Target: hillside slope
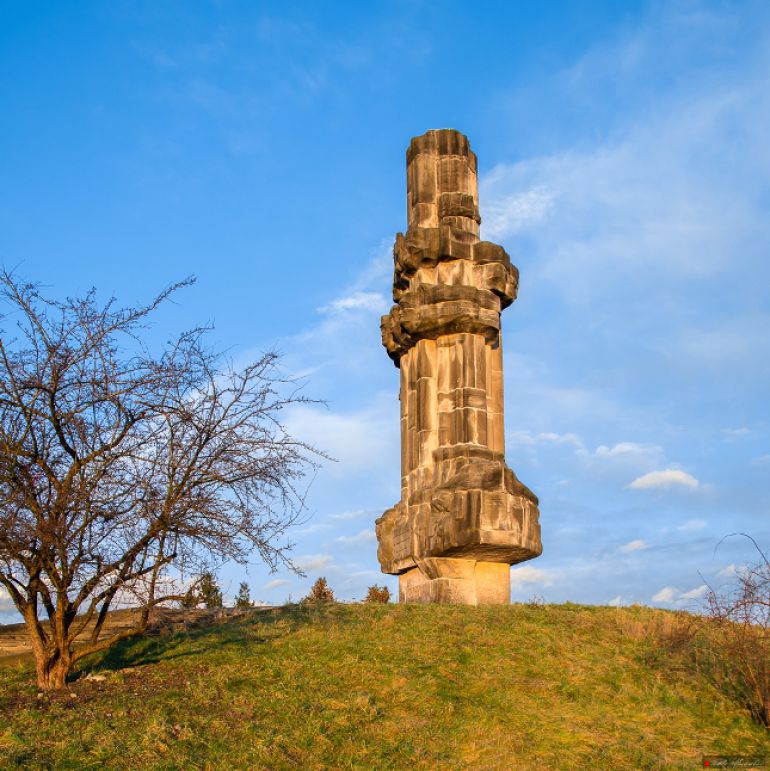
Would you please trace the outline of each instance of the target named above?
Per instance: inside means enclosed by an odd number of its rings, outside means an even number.
[[[696,768],[703,754],[770,755],[770,732],[754,723],[742,706],[718,691],[703,673],[661,646],[661,630],[677,626],[673,614],[644,608],[516,605],[509,607],[389,606],[337,605],[318,609],[293,607],[257,611],[246,617],[192,632],[131,641],[88,663],[81,678],[52,698],[37,696],[29,663],[0,667],[0,766],[91,768],[484,768]]]

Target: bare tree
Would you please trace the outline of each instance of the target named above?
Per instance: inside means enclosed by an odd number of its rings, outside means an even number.
[[[755,564],[738,569],[735,574],[736,584],[728,593],[718,593],[711,588],[707,596],[707,613],[717,624],[719,647],[715,670],[721,677],[726,685],[742,702],[746,704],[757,721],[770,729],[770,563],[765,553],[751,536],[742,533],[732,535],[740,535],[752,541],[760,560]]]
[[[211,559],[244,562],[254,550],[271,568],[290,563],[285,532],[302,514],[304,497],[297,486],[321,453],[287,435],[279,420],[281,410],[303,399],[291,382],[280,379],[274,352],[238,370],[204,345],[205,329],[191,330],[168,343],[159,354],[151,355],[141,336],[151,313],[190,279],[168,288],[147,306],[120,309],[112,301],[100,306],[93,290],[82,298],[59,301],[43,298],[38,287],[1,271],[0,292],[5,328],[0,339],[0,580],[27,625],[35,658],[38,686],[44,689],[62,688],[75,661],[146,629],[153,606],[185,596],[173,578],[206,569]],[[140,607],[133,628],[108,635],[104,625],[110,608],[118,603]]]

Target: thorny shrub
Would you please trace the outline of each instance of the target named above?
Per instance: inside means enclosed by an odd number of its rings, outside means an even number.
[[[707,611],[715,626],[718,643],[718,655],[714,656],[712,663],[722,686],[746,705],[755,719],[770,729],[770,561],[751,536],[744,536],[751,540],[760,556],[759,562],[736,571],[737,586],[725,594],[719,594],[711,588],[707,597]]]

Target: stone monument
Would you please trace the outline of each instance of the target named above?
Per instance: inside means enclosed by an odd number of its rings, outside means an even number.
[[[393,307],[381,324],[383,345],[400,371],[401,500],[377,520],[378,556],[383,572],[399,575],[399,601],[471,604],[504,604],[510,601],[510,566],[541,554],[538,500],[505,463],[500,313],[517,298],[518,271],[501,245],[480,240],[476,157],[464,134],[443,128],[412,139],[407,154],[407,232],[397,234],[394,249]]]

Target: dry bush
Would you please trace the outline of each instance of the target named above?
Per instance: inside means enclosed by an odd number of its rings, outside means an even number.
[[[736,573],[737,586],[725,594],[718,594],[712,589],[707,596],[707,608],[715,630],[715,645],[711,662],[721,687],[730,692],[747,706],[755,719],[770,729],[770,564],[766,556],[753,539],[747,536],[753,542],[761,558],[759,562]]]
[[[626,612],[619,613],[617,621],[620,632],[623,636],[631,639],[649,641],[652,645],[652,658],[657,660],[664,659],[670,663],[676,658],[690,659],[695,656],[697,643],[696,639],[703,626],[703,618],[686,612],[667,612],[659,611],[652,615],[646,615],[640,618],[633,616]]]
[[[702,619],[689,613],[679,612],[664,615],[656,618],[653,632],[654,638],[659,646],[670,653],[678,653],[690,650],[695,639],[702,626]]]
[[[760,557],[759,563],[736,572],[736,584],[728,592],[720,593],[711,588],[706,598],[705,617],[683,612],[657,613],[653,616],[633,616],[626,613],[618,614],[618,627],[623,636],[652,643],[649,654],[649,663],[666,668],[694,668],[711,681],[715,687],[747,708],[755,720],[770,729],[770,564],[765,554],[751,537],[745,536],[753,543]]]
[[[389,602],[391,598],[390,590],[385,586],[381,587],[375,584],[375,585],[369,587],[364,602],[369,603],[382,603],[384,604]]]
[[[332,590],[324,577],[320,577],[313,585],[309,593],[301,602],[307,604],[314,604],[335,602],[335,598]]]

